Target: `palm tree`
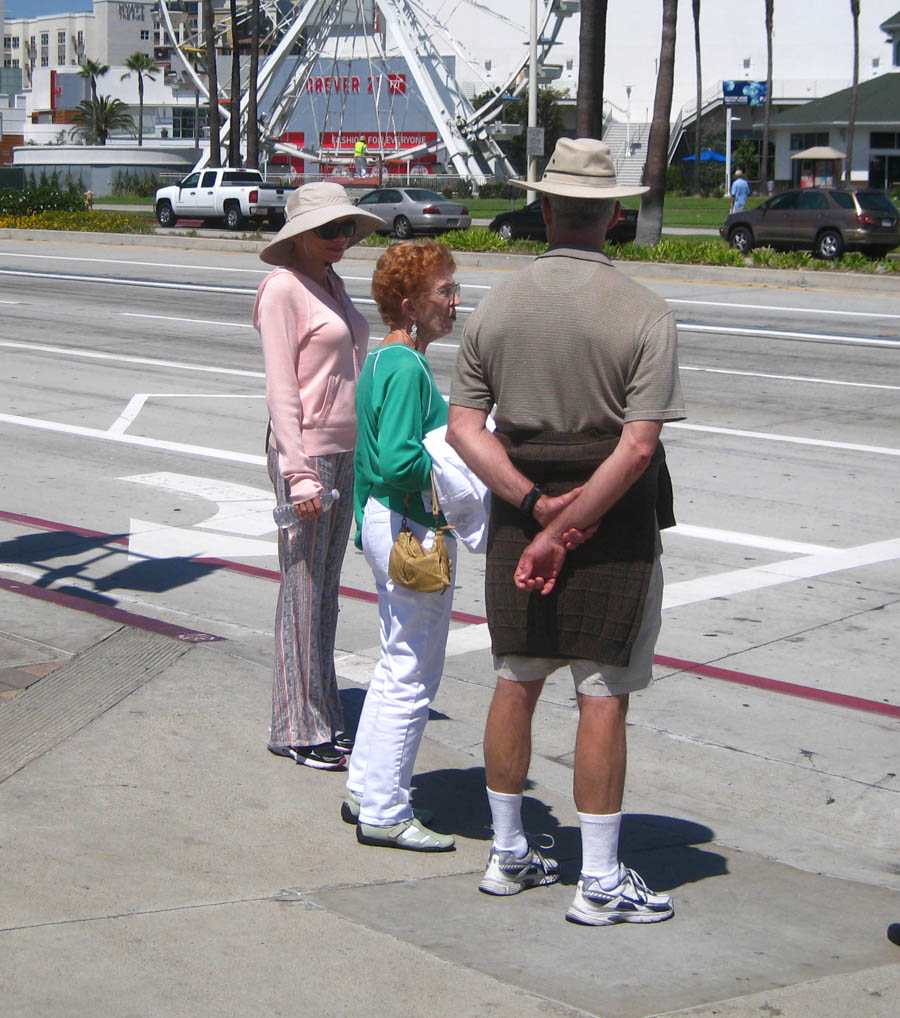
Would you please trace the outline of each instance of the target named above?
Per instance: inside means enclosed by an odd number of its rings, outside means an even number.
[[[246,135],[247,139],[247,165],[253,168],[259,168],[259,134],[257,100],[257,81],[259,62],[259,34],[260,0],[251,0],[251,6],[250,15],[252,20],[251,27],[250,58],[248,89],[248,101]]]
[[[768,165],[769,145],[769,130],[772,96],[773,41],[773,16],[774,0],[765,0],[765,21],[767,44],[767,71],[763,137],[760,170],[760,179],[764,187],[768,186],[769,169]]]
[[[215,35],[212,0],[202,0],[203,24],[206,47],[207,67],[207,81],[209,105],[208,122],[210,137],[208,165],[215,167],[220,166],[220,113],[218,101],[218,90]]]
[[[677,9],[677,0],[663,0],[661,44],[653,115],[648,141],[645,181],[651,189],[643,195],[638,221],[635,244],[649,246],[658,243],[661,235],[666,179],[671,108],[673,91]]]
[[[124,66],[128,68],[127,72],[121,76],[121,80],[130,77],[131,73],[137,73],[139,105],[138,132],[138,146],[142,146],[144,98],[144,79],[145,75],[151,81],[155,80],[154,74],[157,69],[153,57],[142,51],[137,51],[126,59]]]
[[[581,7],[581,17],[579,37],[579,73],[576,112],[576,137],[601,138],[603,126],[603,103],[606,31],[608,0],[583,0]]]
[[[231,70],[230,111],[228,153],[228,164],[233,167],[241,165],[240,148],[240,112],[241,98],[240,75],[240,57],[238,41],[238,31],[237,4],[236,0],[230,0],[231,42]]]
[[[701,129],[702,86],[700,35],[700,0],[692,0],[696,75],[696,103],[695,126],[694,165],[694,192],[698,197],[700,193],[701,145]]]
[[[96,99],[82,100],[72,120],[76,125],[74,134],[85,139],[88,144],[105,145],[110,133],[115,130],[126,130],[133,133],[136,129],[133,118],[129,112],[127,104],[116,98],[100,95]]]
[[[95,103],[98,99],[97,86],[96,82],[97,78],[108,72],[109,66],[90,59],[85,59],[78,72],[79,77],[90,80],[92,99]]]
[[[844,181],[845,187],[851,184],[854,146],[854,137],[857,109],[859,74],[859,28],[858,23],[860,12],[860,0],[850,0],[850,5],[853,22],[853,73],[850,108],[847,135],[847,150],[845,162]]]

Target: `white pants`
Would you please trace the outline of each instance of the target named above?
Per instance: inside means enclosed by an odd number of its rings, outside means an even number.
[[[362,711],[350,762],[347,787],[361,797],[360,822],[386,827],[412,818],[410,788],[414,765],[431,704],[437,692],[442,675],[452,605],[453,585],[441,593],[418,593],[395,585],[388,575],[389,553],[400,529],[402,517],[370,497],[365,509],[362,534],[364,554],[375,576],[379,608],[381,657],[375,668]],[[433,532],[410,520],[407,524],[427,549],[433,539]],[[445,534],[454,577],[456,561],[456,540]]]

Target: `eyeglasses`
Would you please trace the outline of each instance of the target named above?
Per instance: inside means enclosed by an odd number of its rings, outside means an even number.
[[[346,219],[327,223],[322,226],[314,228],[315,234],[320,238],[326,240],[334,240],[340,235],[348,239],[352,238],[355,234],[357,230],[356,223],[353,219]]]
[[[459,283],[451,283],[453,284],[448,284],[434,291],[435,294],[450,300],[454,298],[459,297],[461,286]]]

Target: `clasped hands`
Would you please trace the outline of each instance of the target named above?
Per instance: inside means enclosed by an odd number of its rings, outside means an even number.
[[[584,529],[570,527],[558,533],[550,525],[568,505],[575,501],[584,488],[580,486],[571,491],[557,497],[541,496],[535,507],[534,517],[544,528],[523,551],[514,573],[514,582],[519,589],[527,591],[538,591],[543,595],[549,594],[555,585],[567,552],[583,543],[596,533],[599,523]]]

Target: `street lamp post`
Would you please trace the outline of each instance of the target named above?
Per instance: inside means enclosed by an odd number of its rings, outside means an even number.
[[[730,109],[726,107],[726,151],[725,182],[726,197],[730,195],[731,187],[732,142],[732,121],[739,122],[740,118],[733,115]]]
[[[528,128],[537,127],[537,0],[531,0],[530,5],[529,67],[528,82]],[[526,153],[527,165],[526,181],[531,182],[537,181],[537,157]],[[527,202],[529,203],[535,199],[537,193],[529,188],[527,192]]]

